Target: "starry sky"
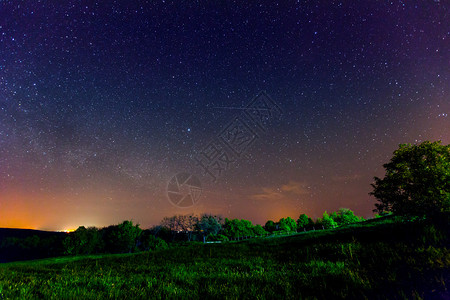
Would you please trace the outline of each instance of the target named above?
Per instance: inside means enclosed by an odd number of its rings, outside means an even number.
[[[375,201],[369,194],[373,177],[384,175],[382,164],[388,161],[399,144],[435,140],[450,144],[450,25],[449,2],[440,0],[410,1],[83,1],[2,0],[0,4],[0,226],[52,230],[74,229],[81,225],[101,227],[131,219],[145,228],[158,223],[165,216],[207,212],[234,218],[244,218],[260,224],[288,216],[296,218],[302,213],[318,218],[324,210],[332,211],[345,206],[366,217],[371,217]],[[246,108],[261,91],[279,110],[275,113],[262,109],[253,111],[265,113],[264,131],[252,124],[253,141],[214,181],[197,162],[211,142],[231,135],[227,128],[247,112]],[[180,207],[171,203],[167,192],[170,179],[181,171],[194,175],[201,182],[202,194],[192,206]],[[237,139],[245,146],[248,139]]]

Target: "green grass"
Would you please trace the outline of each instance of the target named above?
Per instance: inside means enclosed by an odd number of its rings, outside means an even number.
[[[194,298],[233,299],[237,298],[278,299],[321,299],[354,298],[361,299],[378,297],[403,299],[427,297],[441,297],[448,294],[450,258],[447,229],[421,223],[399,223],[391,219],[383,219],[337,229],[302,233],[286,237],[265,238],[217,244],[184,244],[165,250],[135,254],[66,257],[4,264],[0,266],[0,298],[82,298],[86,299],[111,298],[129,299],[134,298],[156,299],[167,298]]]

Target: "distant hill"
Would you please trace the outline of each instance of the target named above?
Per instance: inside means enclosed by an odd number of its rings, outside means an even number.
[[[67,234],[63,232],[44,231],[28,229],[0,228],[0,263],[9,262],[19,260],[25,260],[49,257],[56,254],[61,250],[62,241]]]
[[[34,235],[36,235],[40,237],[61,236],[67,234],[63,232],[47,231],[28,229],[6,228],[0,228],[0,243],[5,238],[12,237],[23,238],[30,237]]]

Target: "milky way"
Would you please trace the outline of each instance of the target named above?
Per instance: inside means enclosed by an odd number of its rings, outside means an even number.
[[[258,223],[287,216],[296,217],[302,212],[317,218],[324,211],[347,207],[366,217],[371,216],[375,200],[368,195],[373,177],[383,175],[382,164],[388,161],[399,144],[435,140],[450,143],[449,53],[450,19],[448,1],[321,1],[264,1],[256,3],[223,1],[0,1],[0,227],[17,227],[59,230],[85,225],[105,226],[131,218],[145,227],[159,222],[166,215],[208,212],[234,218],[246,218]],[[196,158],[260,91],[265,91],[281,110],[254,142],[215,182],[197,165]],[[182,208],[172,205],[167,196],[168,181],[179,172],[196,174],[204,192],[194,206]]]

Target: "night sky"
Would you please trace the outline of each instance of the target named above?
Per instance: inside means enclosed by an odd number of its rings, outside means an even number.
[[[332,211],[345,206],[366,217],[372,216],[375,199],[368,195],[373,178],[384,174],[382,164],[388,162],[398,144],[435,140],[450,144],[450,25],[449,2],[441,0],[409,1],[264,1],[4,1],[0,2],[0,226],[54,230],[74,229],[81,225],[101,227],[131,219],[145,228],[158,223],[165,216],[207,212],[233,218],[244,218],[260,224],[288,216],[296,218],[302,213],[318,218],[325,210]],[[230,136],[229,125],[245,117],[249,111],[264,114],[264,127],[249,121],[239,128],[252,129],[252,141],[215,180],[199,165],[198,160],[211,143]],[[200,198],[188,208],[172,204],[167,192],[171,178],[181,172],[196,176],[203,190]],[[257,94],[279,110],[247,109]],[[244,147],[248,139],[238,139]]]

